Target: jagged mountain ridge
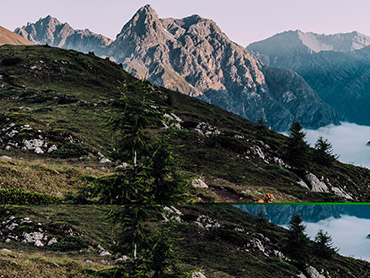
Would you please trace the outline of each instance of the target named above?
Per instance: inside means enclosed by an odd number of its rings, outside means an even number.
[[[326,35],[324,34],[319,34],[311,32],[303,32],[299,30],[291,31],[279,33],[264,40],[252,43],[247,46],[248,51],[249,50],[265,64],[273,66],[279,66],[284,60],[286,55],[290,56],[309,53],[317,53],[321,51],[331,51],[346,52],[356,50],[370,45],[370,37],[355,31],[350,33],[342,33]]]
[[[59,47],[68,49],[72,49],[86,53],[92,51],[99,55],[103,55],[105,49],[112,41],[112,40],[102,35],[94,33],[87,29],[83,30],[75,30],[67,23],[62,23],[55,18],[49,15],[46,18],[40,19],[34,24],[29,23],[25,26],[18,28],[16,28],[14,32],[22,36],[35,44],[47,44],[51,46]]]
[[[15,45],[32,45],[32,43],[23,37],[8,30],[7,29],[0,26],[0,45],[8,44]]]
[[[302,44],[298,44],[296,40],[287,35],[290,32],[286,32],[274,36],[265,40],[251,44],[247,48],[251,50],[254,55],[270,66],[287,68],[295,71],[303,77],[307,82],[319,95],[325,102],[331,105],[344,116],[346,120],[359,124],[370,125],[370,107],[369,103],[370,97],[369,93],[370,87],[370,54],[369,37],[360,34],[356,32],[345,34],[331,35],[334,36],[350,36],[345,43],[355,45],[346,49],[340,48],[340,42],[332,48],[335,50],[317,52],[313,51]],[[274,44],[274,48],[270,47]]]
[[[213,21],[195,15],[181,19],[160,19],[155,11],[149,4],[140,9],[122,29],[113,42],[106,49],[104,55],[112,57],[118,62],[122,63],[124,68],[138,77],[146,77],[155,84],[179,91],[217,105],[253,121],[257,121],[262,115],[270,127],[276,130],[287,130],[297,117],[306,128],[316,128],[331,123],[338,124],[342,117],[333,109],[324,103],[312,89],[299,77],[287,70],[284,74],[284,78],[280,80],[282,70],[277,70],[266,67],[246,50],[229,39]],[[280,83],[286,82],[282,92],[278,90],[266,80],[266,70],[271,80],[279,79]],[[290,97],[284,97],[287,93]]]

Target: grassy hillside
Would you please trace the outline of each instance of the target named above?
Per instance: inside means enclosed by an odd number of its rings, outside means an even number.
[[[139,99],[142,95],[142,82],[137,80],[118,65],[106,59],[97,58],[93,53],[87,54],[43,46],[9,46],[0,46],[0,189],[17,188],[64,198],[70,193],[76,194],[97,178],[114,173],[115,167],[122,163],[111,158],[117,137],[113,137],[106,123],[112,118],[123,111],[117,104],[117,100],[122,97]],[[191,178],[200,178],[208,185],[208,189],[199,189],[196,194],[199,201],[244,202],[256,201],[268,192],[274,194],[277,202],[324,201],[370,201],[370,173],[367,169],[335,162],[329,166],[311,162],[305,173],[289,166],[290,162],[286,158],[287,148],[287,137],[271,131],[217,107],[170,90],[152,86],[155,109],[181,126],[172,141],[177,146],[176,151],[183,161],[183,169]],[[307,173],[313,174],[328,187],[328,192],[312,192]],[[303,181],[308,188],[301,187]],[[311,161],[314,153],[311,149]],[[161,132],[162,127],[155,132]]]
[[[32,45],[32,43],[26,39],[21,36],[10,31],[0,26],[0,45],[8,44],[13,45]]]
[[[309,250],[307,254],[307,264],[303,267],[297,266],[285,250],[288,238],[288,232],[280,227],[264,222],[259,218],[250,215],[230,206],[222,205],[194,205],[178,207],[181,221],[177,223],[172,232],[172,236],[176,238],[175,243],[183,253],[181,261],[184,267],[192,272],[201,271],[207,278],[226,277],[297,277],[302,271],[306,276],[309,265],[327,277],[366,277],[370,275],[370,263],[334,254],[331,260],[319,257]],[[0,276],[9,277],[114,277],[115,271],[121,260],[117,260],[124,254],[116,254],[112,250],[117,230],[107,218],[108,213],[117,207],[105,207],[60,205],[56,206],[17,207],[9,206],[1,209],[0,219],[2,223],[0,229],[7,242],[0,242],[0,249],[7,249],[12,252],[0,251]],[[35,233],[40,230],[43,236],[41,241],[45,246],[35,246],[36,242],[21,243],[26,239],[25,234]],[[162,221],[150,222],[151,226],[161,225]],[[52,238],[56,238],[56,243],[48,245]],[[103,256],[102,251],[111,253]],[[311,242],[311,249],[315,244]]]

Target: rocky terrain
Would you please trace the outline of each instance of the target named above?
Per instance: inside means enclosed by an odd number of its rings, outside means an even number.
[[[248,51],[230,40],[213,21],[196,15],[181,19],[160,19],[155,11],[149,4],[140,9],[124,26],[113,42],[104,46],[102,51],[98,51],[91,45],[75,40],[69,45],[67,34],[75,32],[66,24],[60,25],[57,20],[49,17],[15,31],[27,38],[40,44],[48,43],[54,46],[86,51],[93,51],[99,55],[112,57],[117,62],[122,64],[125,70],[140,78],[147,78],[154,84],[184,93],[202,99],[255,122],[262,117],[272,129],[281,131],[288,130],[292,122],[298,118],[306,128],[317,128],[331,123],[338,124],[342,117],[332,108],[321,100],[315,92],[304,81],[291,71],[285,71],[283,75],[280,69],[266,67]],[[87,46],[84,50],[79,47],[82,43]],[[50,26],[45,32],[45,26]],[[279,85],[284,83],[283,87]]]
[[[0,45],[8,44],[15,45],[31,45],[33,44],[22,36],[16,34],[0,26]]]
[[[334,253],[332,258],[324,258],[315,254],[316,243],[310,240],[306,255],[307,263],[303,265],[298,264],[286,248],[288,241],[288,231],[264,220],[248,214],[230,206],[189,205],[186,206],[167,207],[175,224],[171,235],[176,238],[175,243],[182,253],[181,264],[190,273],[190,277],[198,278],[239,277],[289,277],[312,278],[365,277],[369,275],[370,267],[368,262],[342,256]],[[114,277],[118,268],[130,263],[132,259],[129,254],[122,254],[114,251],[114,241],[118,234],[118,230],[106,215],[117,207],[60,205],[44,207],[9,206],[0,210],[0,260],[1,264],[0,275],[7,277],[59,277],[63,275],[70,277]],[[146,223],[151,227],[163,225],[163,219]]]
[[[275,67],[281,67],[293,70],[300,74],[325,102],[331,105],[349,121],[359,124],[370,125],[369,102],[369,88],[370,52],[370,37],[354,32],[345,34],[323,35],[319,35],[311,33],[304,33],[300,31],[288,31],[259,42],[252,43],[247,47],[252,53],[266,64]]]
[[[29,23],[25,26],[16,29],[14,32],[27,39],[34,44],[47,44],[51,46],[60,47],[68,49],[72,49],[86,53],[92,51],[99,55],[104,55],[105,50],[110,44],[112,40],[102,35],[93,33],[87,29],[83,30],[75,30],[67,23],[60,23],[57,19],[50,16],[39,20],[34,24]]]
[[[138,98],[143,92],[143,81],[138,80],[108,59],[101,59],[91,53],[87,55],[77,52],[44,46],[24,47],[1,46],[0,51],[0,147],[1,177],[3,202],[9,201],[6,196],[13,193],[8,188],[30,191],[63,199],[78,192],[101,177],[113,175],[117,169],[130,166],[128,162],[115,159],[112,150],[112,135],[106,128],[109,118],[123,112],[117,103],[121,97]],[[315,150],[308,151],[312,162],[309,168],[304,172],[296,170],[287,156],[288,138],[217,107],[191,97],[148,83],[153,93],[152,100],[155,104],[147,108],[161,114],[165,120],[152,131],[159,132],[170,124],[176,128],[176,136],[173,140],[177,153],[183,162],[183,169],[194,182],[196,198],[201,201],[255,202],[269,192],[275,194],[277,202],[292,201],[368,201],[370,197],[368,170],[334,161],[333,165],[323,165],[314,161]],[[294,75],[292,82],[301,77]],[[280,70],[283,77],[287,70]],[[46,202],[42,194],[40,202]]]

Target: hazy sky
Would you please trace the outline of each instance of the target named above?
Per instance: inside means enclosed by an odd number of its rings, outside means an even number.
[[[50,14],[63,22],[68,22],[74,29],[83,29],[87,28],[94,32],[103,34],[113,39],[124,25],[140,7],[146,4],[151,4],[161,18],[169,17],[180,18],[195,14],[208,18],[213,19],[230,38],[244,47],[251,42],[263,39],[282,31],[299,29],[303,31],[312,31],[318,33],[332,33],[358,31],[365,34],[370,35],[370,25],[368,21],[368,15],[370,8],[370,1],[366,0],[283,0],[229,0],[225,1],[213,0],[187,0],[183,1],[171,0],[138,0],[134,1],[118,0],[61,0],[57,1],[43,0],[21,0],[15,1],[3,0],[0,12],[0,25],[12,31],[18,27],[37,20]]]

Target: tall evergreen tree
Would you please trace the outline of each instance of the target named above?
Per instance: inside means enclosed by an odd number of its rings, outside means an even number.
[[[303,132],[303,128],[299,121],[295,120],[292,125],[290,129],[289,135],[288,146],[287,157],[291,164],[301,170],[305,170],[308,165],[308,159],[309,147],[307,143],[304,139],[306,134]]]
[[[94,189],[94,196],[98,197],[102,203],[123,204],[119,211],[113,215],[114,219],[122,228],[118,242],[117,249],[122,253],[131,255],[132,262],[128,263],[121,269],[123,277],[154,277],[158,278],[171,277],[188,277],[189,273],[178,267],[176,259],[182,254],[174,247],[170,234],[171,227],[166,224],[154,224],[160,228],[153,229],[149,223],[161,222],[164,212],[163,205],[179,204],[189,198],[188,190],[190,182],[181,172],[179,161],[173,151],[173,147],[170,142],[171,137],[175,131],[168,122],[165,126],[170,127],[164,130],[159,129],[166,120],[163,114],[149,97],[153,92],[150,83],[141,80],[132,85],[141,91],[141,98],[136,96],[132,98],[124,97],[116,104],[121,106],[123,112],[120,116],[112,119],[110,125],[118,141],[116,145],[117,152],[114,158],[129,162],[130,166],[113,175],[100,179]]]
[[[306,227],[302,222],[302,219],[297,212],[292,218],[290,222],[287,248],[287,252],[291,255],[292,259],[300,265],[304,265],[309,259],[308,248],[309,239],[304,232]]]

